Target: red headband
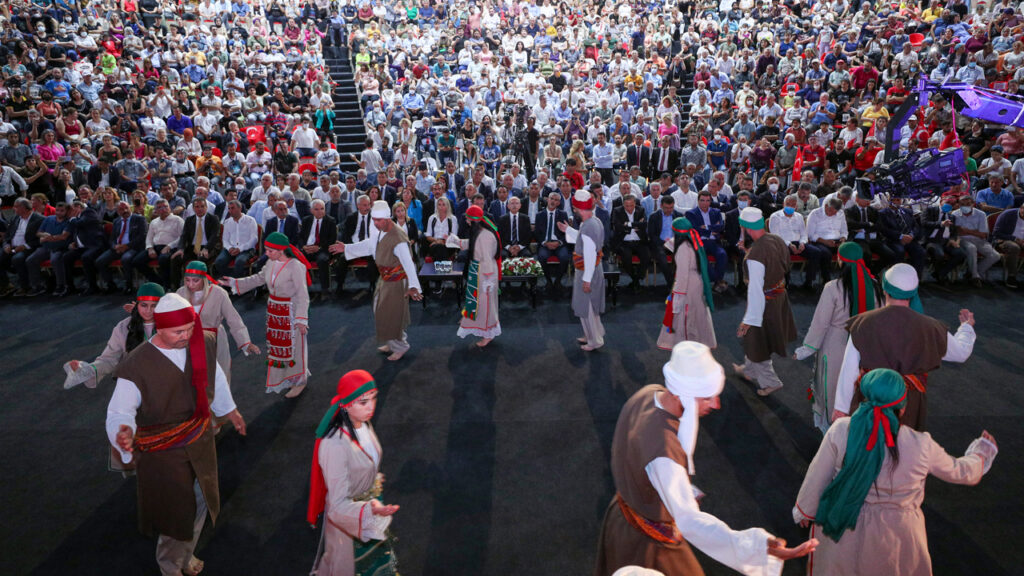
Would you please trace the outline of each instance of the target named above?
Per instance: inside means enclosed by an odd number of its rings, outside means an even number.
[[[906,397],[907,393],[905,389],[903,395],[896,400],[888,404],[881,406],[875,406],[873,409],[873,420],[872,431],[869,436],[866,448],[868,451],[872,451],[877,441],[877,434],[880,426],[884,429],[886,438],[886,446],[891,447],[895,444],[888,418],[883,418],[882,410],[888,408],[895,406],[902,402]]]
[[[579,210],[593,210],[594,206],[594,197],[590,195],[590,198],[585,202],[577,201],[574,196],[571,202],[572,206]]]
[[[147,301],[151,301],[156,302],[160,300],[160,296],[151,296],[145,295],[147,296],[137,296],[136,300],[140,302]]]
[[[205,277],[209,281],[214,284],[218,283],[215,279],[205,272],[201,270],[188,268],[184,271],[186,275],[192,275],[196,276]]]
[[[163,329],[172,328],[189,324],[196,321],[196,314],[194,308],[188,307],[168,312],[158,312],[154,314],[154,321],[157,329]]]
[[[299,260],[307,269],[307,286],[311,286],[311,278],[309,270],[312,266],[303,253],[292,245],[281,245],[270,242],[264,242],[265,247],[281,251],[285,251],[290,248],[292,251],[293,257]]]

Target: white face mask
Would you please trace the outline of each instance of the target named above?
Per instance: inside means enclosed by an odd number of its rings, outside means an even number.
[[[973,210],[973,207],[972,207],[965,206],[960,208],[962,215],[967,216],[971,214]]]
[[[779,186],[777,183],[769,183],[768,188],[771,192],[775,192],[778,190]]]

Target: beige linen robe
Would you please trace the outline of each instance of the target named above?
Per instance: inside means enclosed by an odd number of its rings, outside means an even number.
[[[803,341],[804,345],[816,349],[815,368],[812,381],[813,399],[814,424],[822,428],[828,428],[834,408],[837,385],[848,337],[846,325],[849,320],[849,299],[842,289],[841,279],[833,279],[825,284],[820,297],[808,332]]]
[[[283,367],[268,366],[266,385],[268,392],[281,392],[288,388],[306,384],[309,375],[307,353],[307,337],[297,330],[299,325],[308,326],[308,314],[309,298],[307,286],[307,270],[301,262],[293,258],[289,258],[284,262],[268,261],[261,271],[246,278],[231,279],[234,291],[240,294],[261,286],[266,286],[272,296],[290,299],[290,322],[292,330],[292,354],[290,361],[294,361],[294,367],[286,360]]]
[[[457,335],[464,338],[470,334],[482,338],[493,338],[502,334],[498,314],[498,268],[495,256],[497,252],[497,239],[495,234],[488,229],[482,229],[478,235],[474,244],[474,253],[471,258],[479,263],[476,318],[472,319],[462,316]],[[468,240],[461,240],[464,245],[468,248]]]
[[[319,463],[324,475],[327,491],[324,515],[324,552],[317,565],[317,576],[352,576],[355,570],[353,538],[365,541],[370,538],[363,533],[372,514],[369,501],[354,501],[353,497],[366,493],[374,486],[381,456],[381,446],[369,423],[365,423],[378,457],[376,461],[344,432],[339,429],[321,441],[318,455]]]
[[[240,348],[252,342],[247,329],[240,316],[234,307],[226,290],[218,286],[206,282],[205,295],[197,302],[193,297],[193,293],[184,285],[176,292],[190,302],[194,307],[201,320],[204,330],[215,333],[217,337],[217,361],[223,370],[229,382],[231,381],[231,350],[226,332],[222,324],[226,323],[236,344]]]
[[[99,381],[112,374],[119,363],[127,356],[126,343],[128,332],[128,326],[131,320],[131,315],[118,322],[115,326],[104,350],[91,364],[95,369],[95,377],[84,382],[85,386],[89,388],[95,388]],[[153,335],[154,324],[144,324],[144,331],[147,339]]]
[[[717,347],[717,342],[710,310],[705,302],[703,282],[699,267],[699,258],[689,243],[683,241],[675,252],[674,260],[676,264],[675,278],[672,295],[673,317],[672,333],[662,324],[657,343],[658,347],[665,350],[671,350],[676,343],[683,341],[694,341],[702,343],[713,349]]]
[[[907,426],[901,426],[898,433],[899,463],[894,471],[891,467],[891,458],[887,452],[882,469],[866,498],[854,530],[847,530],[837,542],[822,534],[820,526],[815,525],[812,536],[821,541],[813,556],[813,573],[831,576],[930,576],[932,571],[921,504],[924,498],[925,481],[930,474],[948,483],[974,485],[983,475],[983,461],[980,455],[969,453],[961,458],[953,458],[926,433],[916,431]],[[809,468],[798,496],[794,518],[813,517],[817,514],[820,498],[825,489],[841,468],[846,451],[850,418],[840,418],[830,427]]]

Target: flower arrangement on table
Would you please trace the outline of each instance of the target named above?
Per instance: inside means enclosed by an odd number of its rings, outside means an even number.
[[[543,274],[543,269],[541,265],[535,258],[516,257],[502,260],[502,272],[503,276],[539,276]]]

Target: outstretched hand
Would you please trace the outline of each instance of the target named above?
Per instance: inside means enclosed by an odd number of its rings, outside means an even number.
[[[966,309],[961,309],[959,313],[959,320],[961,324],[967,323],[973,327],[975,324],[974,315],[970,310]]]
[[[227,287],[231,287],[232,283],[231,285],[232,280],[228,278],[223,278],[223,277],[219,279],[218,278],[217,282],[220,286]]]
[[[134,309],[136,305],[135,302],[129,302],[125,304],[124,303],[123,308],[125,312],[131,314]]]
[[[793,548],[786,548],[786,540],[779,538],[770,538],[768,541],[768,554],[779,558],[785,561],[805,556],[814,551],[819,543],[817,539],[812,538],[798,546]]]
[[[391,516],[400,509],[399,505],[385,505],[376,499],[370,501],[372,513],[377,516]]]
[[[418,290],[414,288],[410,288],[407,292],[407,295],[413,300],[418,301],[422,301],[423,297],[422,293]]]

